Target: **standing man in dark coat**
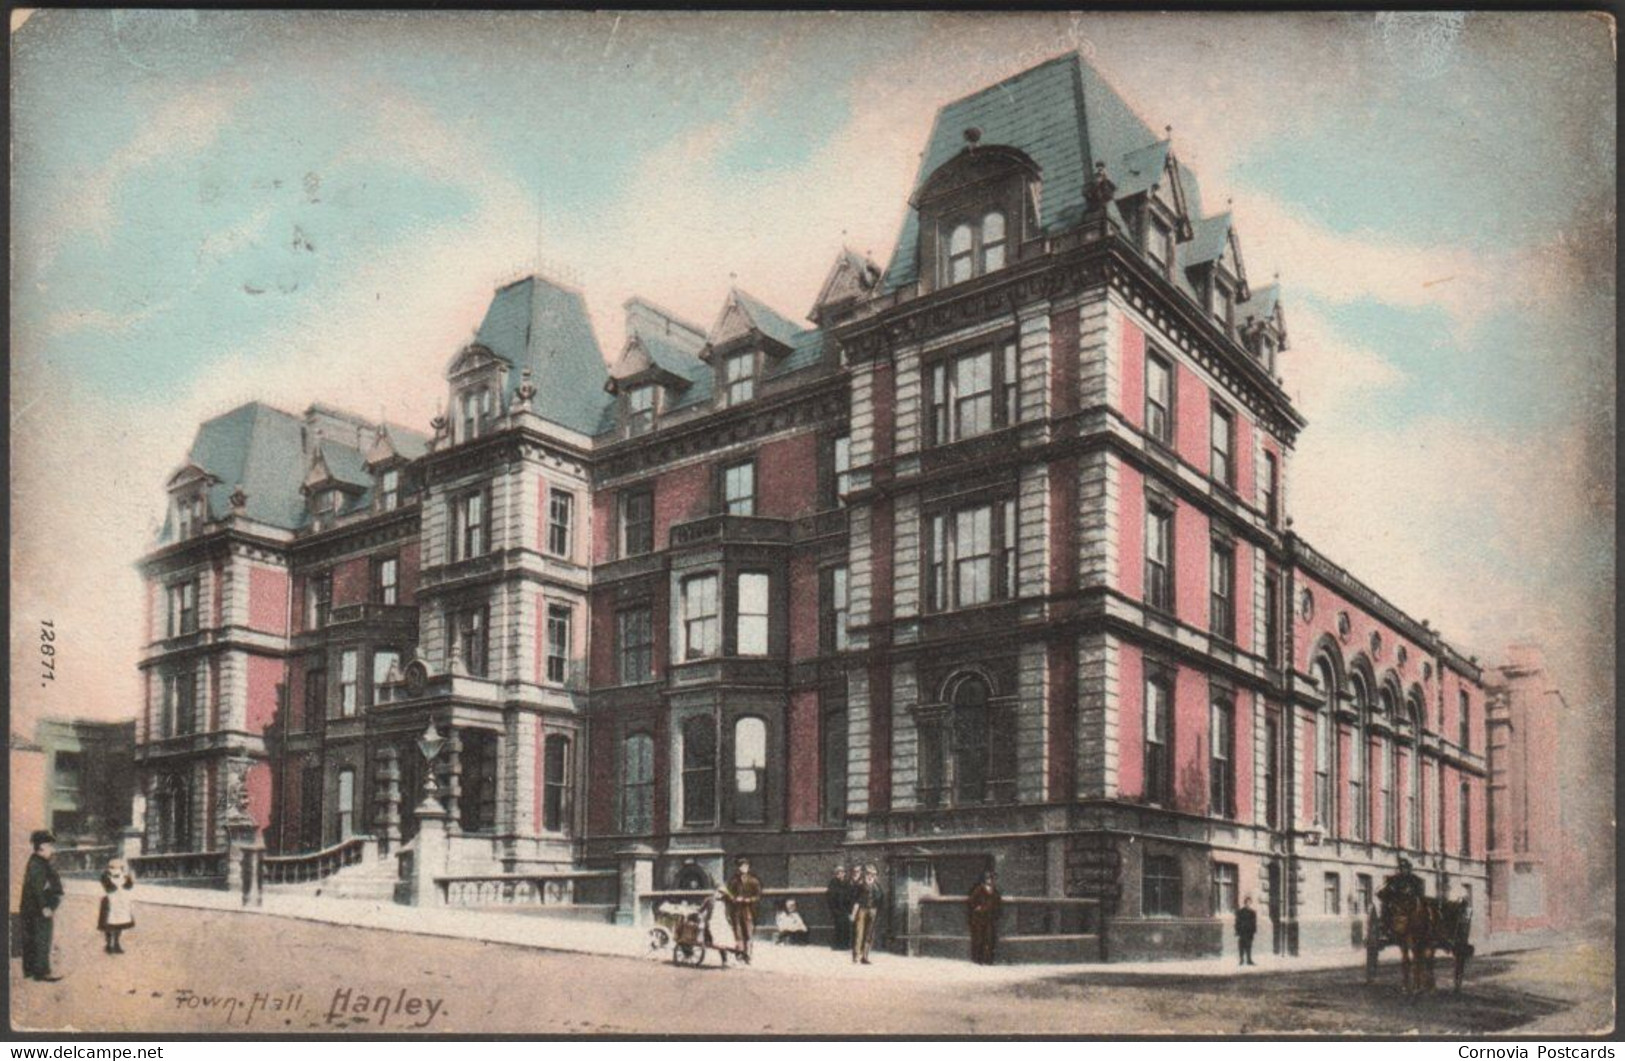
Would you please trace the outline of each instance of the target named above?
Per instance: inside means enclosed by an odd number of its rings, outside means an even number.
[[[739,946],[747,961],[751,954],[757,908],[763,893],[762,882],[751,871],[748,859],[741,857],[736,860],[736,871],[728,883],[727,889],[732,898],[729,904],[730,920]]]
[[[997,937],[997,924],[1002,904],[1002,896],[996,885],[996,877],[994,871],[988,871],[970,893],[967,902],[967,908],[970,936],[971,959],[978,964],[990,965],[994,963]]]
[[[852,923],[850,917],[853,899],[851,887],[848,882],[846,866],[837,864],[834,868],[832,877],[826,889],[826,901],[832,925],[832,949],[845,951],[851,947],[852,935]]]
[[[26,866],[20,904],[20,931],[25,977],[42,981],[56,981],[62,979],[50,969],[54,912],[61,902],[63,891],[61,881],[51,862],[54,851],[54,835],[45,829],[31,833],[32,854]]]
[[[1252,900],[1249,895],[1234,916],[1234,929],[1238,944],[1238,965],[1254,965],[1252,954],[1253,941],[1257,931],[1257,915],[1252,906]]]

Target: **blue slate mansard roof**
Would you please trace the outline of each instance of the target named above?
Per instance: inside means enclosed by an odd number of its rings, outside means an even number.
[[[965,148],[964,131],[972,126],[981,130],[981,146],[1004,145],[1022,150],[1038,165],[1043,186],[1038,224],[1041,232],[1053,235],[1079,224],[1085,209],[1084,189],[1096,161],[1105,162],[1113,183],[1134,179],[1129,171],[1147,166],[1146,151],[1162,141],[1093,68],[1074,53],[1055,58],[939,109],[914,185],[916,193],[936,170]],[[917,280],[918,214],[909,207],[883,286],[889,292]],[[1200,213],[1193,177],[1181,166],[1181,175],[1193,212]]]
[[[291,530],[303,524],[307,509],[299,488],[308,466],[303,445],[303,421],[298,417],[259,402],[252,402],[200,424],[187,459],[217,480],[209,489],[208,501],[211,517],[218,518],[230,510],[229,498],[240,483],[247,497],[246,514],[252,520]],[[166,541],[173,539],[173,527],[167,520],[161,537]]]
[[[475,340],[512,365],[506,397],[510,402],[527,366],[537,391],[531,407],[538,415],[568,429],[591,435],[599,428],[605,405],[612,399],[602,389],[609,371],[580,293],[538,276],[529,276],[496,290]]]

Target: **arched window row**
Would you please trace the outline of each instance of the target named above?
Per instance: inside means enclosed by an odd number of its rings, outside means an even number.
[[[916,711],[918,746],[917,797],[923,806],[960,805],[1012,802],[1016,795],[1016,699],[997,696],[991,680],[981,672],[967,671],[954,674],[943,685],[940,703],[920,706]]]

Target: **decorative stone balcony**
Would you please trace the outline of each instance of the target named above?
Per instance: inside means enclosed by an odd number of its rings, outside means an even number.
[[[787,545],[791,540],[792,522],[764,517],[717,514],[674,525],[670,531],[669,543],[672,548],[680,548],[721,544]]]

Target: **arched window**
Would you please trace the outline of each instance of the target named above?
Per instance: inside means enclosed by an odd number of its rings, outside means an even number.
[[[711,824],[715,822],[715,794],[716,738],[714,721],[709,716],[696,716],[687,720],[681,728],[682,794],[682,824],[687,825]]]
[[[740,823],[762,823],[765,819],[767,729],[763,718],[747,716],[737,719],[734,729],[734,819]]]
[[[974,262],[972,226],[968,223],[961,223],[954,227],[949,239],[948,278],[950,283],[957,283],[972,278]]]
[[[1322,703],[1316,712],[1315,729],[1315,764],[1314,819],[1324,827],[1329,828],[1332,824],[1331,801],[1331,781],[1335,724],[1336,686],[1331,665],[1323,658],[1316,662],[1314,672],[1315,686]]]
[[[1367,783],[1367,777],[1370,748],[1369,730],[1370,700],[1366,682],[1360,674],[1354,674],[1350,683],[1356,717],[1354,736],[1350,759],[1348,785],[1350,797],[1352,838],[1363,841],[1370,838],[1369,823],[1370,795]]]
[[[1422,787],[1421,768],[1421,737],[1423,712],[1419,698],[1414,695],[1408,700],[1402,719],[1403,726],[1410,739],[1406,776],[1405,811],[1405,834],[1402,840],[1403,846],[1419,850],[1421,846],[1421,802],[1420,795]]]
[[[543,827],[545,831],[569,834],[571,821],[571,742],[568,736],[554,733],[546,738],[544,744],[544,782]]]
[[[348,841],[354,834],[355,788],[355,770],[350,767],[343,767],[338,774],[337,817],[338,841]]]
[[[1381,781],[1380,808],[1382,827],[1382,842],[1391,845],[1396,843],[1397,819],[1397,804],[1394,791],[1396,772],[1397,746],[1391,737],[1379,736],[1377,743],[1377,752]],[[1390,727],[1394,725],[1397,715],[1395,699],[1391,690],[1385,687],[1379,693],[1379,711]]]
[[[986,680],[978,675],[967,675],[952,685],[951,708],[955,798],[958,803],[1011,801],[1015,794],[1015,764],[1013,727],[1010,709],[992,704],[992,692]]]
[[[983,219],[981,229],[982,251],[982,273],[997,271],[1004,266],[1006,254],[1006,226],[1004,213],[990,210]]]
[[[157,840],[161,850],[167,852],[186,852],[192,850],[191,821],[191,799],[190,784],[179,774],[170,774],[160,781],[155,801],[156,805],[158,832]]]
[[[653,827],[654,787],[654,740],[647,733],[634,733],[624,739],[622,755],[621,831],[630,834],[642,834],[650,832]]]

